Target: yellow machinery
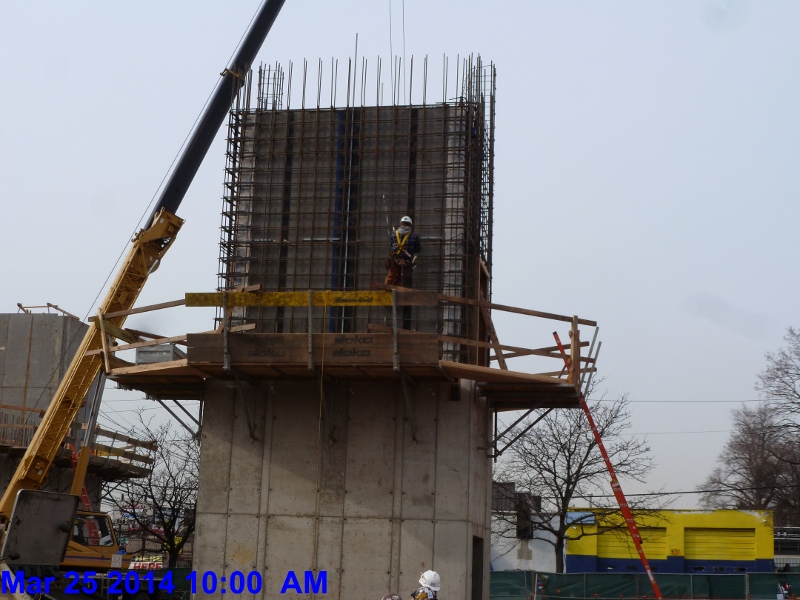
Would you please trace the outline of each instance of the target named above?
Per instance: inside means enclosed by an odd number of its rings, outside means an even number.
[[[0,499],[0,544],[3,548],[11,527],[17,527],[12,515],[20,490],[38,490],[45,482],[53,462],[78,411],[84,404],[88,390],[102,367],[109,368],[101,351],[108,346],[107,329],[118,332],[124,323],[127,313],[133,306],[150,274],[157,269],[164,255],[172,244],[183,223],[175,213],[239,90],[244,84],[245,76],[285,0],[265,0],[228,68],[222,74],[218,85],[172,173],[154,209],[148,226],[137,234],[123,264],[100,307],[97,318],[90,325],[8,487]],[[78,511],[73,523],[71,536],[62,566],[100,571],[123,567],[109,516],[98,512]],[[71,494],[79,495],[88,461],[88,448],[81,458],[83,464],[76,472]],[[19,532],[15,531],[13,539],[20,540]],[[14,561],[10,553],[5,559]],[[66,526],[59,527],[65,535]]]
[[[33,438],[0,501],[0,520],[4,525],[9,521],[17,494],[21,490],[36,490],[45,483],[52,464],[75,417],[84,403],[89,389],[103,365],[102,354],[88,354],[93,350],[101,350],[106,343],[104,330],[106,322],[121,329],[126,316],[112,317],[101,316],[92,323],[65,374]],[[156,216],[152,225],[138,234],[100,308],[100,315],[131,310],[149,275],[159,266],[161,259],[172,243],[182,224],[182,220],[162,209]],[[79,511],[74,527],[73,539],[69,542],[68,553],[70,566],[103,569],[111,568],[112,557],[119,552],[108,515]],[[79,495],[88,461],[88,448],[82,451],[72,490],[73,495]],[[94,531],[107,533],[101,536],[94,535]],[[86,544],[79,542],[82,536]]]

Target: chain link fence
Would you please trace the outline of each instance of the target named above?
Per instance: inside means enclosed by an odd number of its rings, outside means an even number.
[[[514,571],[510,572],[492,572],[490,579],[490,600],[608,600],[653,599],[654,595],[645,574],[624,574],[589,573],[565,574],[541,573],[530,571]],[[788,598],[794,599],[794,590],[800,590],[800,573],[749,573],[733,575],[691,574],[662,574],[655,576],[664,598],[677,599],[742,600],[774,600],[784,597],[780,590],[788,584],[790,592]]]

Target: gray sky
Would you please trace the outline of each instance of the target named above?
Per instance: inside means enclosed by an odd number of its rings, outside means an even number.
[[[529,1],[405,0],[405,54],[431,57],[431,88],[439,90],[441,56],[478,53],[497,64],[494,297],[497,302],[596,319],[604,342],[599,365],[609,397],[627,392],[634,403],[634,432],[648,435],[658,464],[646,486],[628,485],[626,491],[693,489],[709,473],[730,429],[729,410],[757,397],[753,385],[765,352],[779,348],[786,326],[800,325],[796,271],[800,144],[799,3],[787,1]],[[258,0],[139,0],[135,2],[0,0],[0,205],[2,209],[0,311],[13,312],[17,304],[56,303],[81,317],[94,310],[94,301],[258,5]],[[288,0],[258,58],[267,63],[352,57],[357,33],[359,55],[389,57],[389,1]],[[188,220],[162,268],[152,277],[139,303],[166,301],[215,288],[224,156],[221,131],[178,214]],[[195,309],[174,309],[161,315],[131,318],[130,325],[172,334],[209,329],[210,313]],[[552,323],[495,315],[503,343],[550,345]],[[402,0],[393,0],[393,50],[403,54]],[[692,508],[697,497],[684,495],[676,506]],[[127,410],[132,403],[114,402],[110,410]]]

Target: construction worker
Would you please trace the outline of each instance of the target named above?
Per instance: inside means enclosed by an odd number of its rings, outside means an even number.
[[[385,284],[396,286],[404,285],[408,286],[411,272],[415,265],[416,255],[420,252],[421,248],[418,234],[413,229],[412,219],[408,216],[403,216],[400,221],[400,226],[391,232],[391,254],[386,263],[387,273]]]
[[[430,570],[428,570],[421,575],[419,582],[422,586],[411,595],[414,600],[435,600],[437,597],[437,593],[440,589],[440,578],[437,572]]]

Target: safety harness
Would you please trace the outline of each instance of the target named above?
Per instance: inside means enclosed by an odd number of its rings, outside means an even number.
[[[395,230],[396,244],[396,248],[394,254],[395,259],[402,258],[410,258],[409,254],[405,250],[405,245],[411,234],[411,230],[401,239],[400,235],[399,230]]]

